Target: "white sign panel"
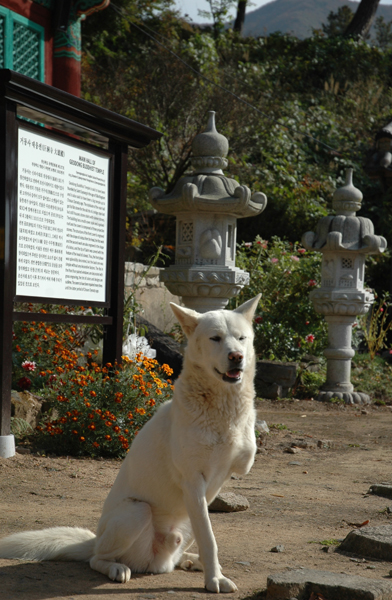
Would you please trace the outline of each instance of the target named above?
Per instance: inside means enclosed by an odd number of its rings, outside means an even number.
[[[106,302],[109,186],[109,158],[93,151],[79,148],[65,142],[42,135],[20,127],[18,150],[18,206],[16,295],[56,299]]]

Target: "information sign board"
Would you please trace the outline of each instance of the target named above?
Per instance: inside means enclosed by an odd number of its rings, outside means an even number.
[[[40,298],[97,303],[105,303],[107,299],[107,266],[109,219],[109,190],[110,156],[103,151],[39,131],[20,124],[18,138],[18,176],[16,282],[16,300],[20,297]]]

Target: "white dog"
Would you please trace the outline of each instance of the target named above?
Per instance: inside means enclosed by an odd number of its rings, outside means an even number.
[[[206,589],[211,592],[235,592],[237,586],[222,574],[218,559],[217,548],[208,513],[208,507],[232,472],[245,475],[252,466],[256,449],[254,428],[255,422],[253,377],[255,368],[252,321],[260,295],[233,311],[221,310],[203,314],[172,304],[172,308],[188,340],[182,373],[176,384],[173,399],[162,406],[135,438],[104,505],[96,536],[88,530],[70,527],[60,527],[14,534],[0,541],[0,557],[33,560],[72,560],[89,561],[91,567],[116,581],[127,582],[131,577],[131,571],[159,573],[170,572],[177,566],[193,570],[204,570]],[[196,539],[199,555],[185,552]]]

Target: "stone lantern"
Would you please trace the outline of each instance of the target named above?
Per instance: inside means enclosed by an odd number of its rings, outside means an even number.
[[[370,398],[362,392],[355,393],[350,380],[351,360],[355,353],[351,346],[352,329],[356,316],[367,313],[374,300],[371,290],[364,288],[365,258],[367,254],[380,254],[386,249],[387,243],[383,237],[374,235],[374,227],[370,219],[356,216],[356,212],[361,208],[362,193],[352,185],[353,169],[348,169],[346,173],[346,184],[335,192],[332,203],[337,215],[320,218],[315,232],[305,232],[301,243],[309,250],[322,252],[322,277],[321,288],[315,289],[310,294],[315,310],[324,315],[328,325],[328,336],[329,344],[324,353],[327,360],[327,379],[318,396],[318,400],[328,400],[334,396],[350,404],[370,403]]]
[[[195,137],[192,143],[192,159],[193,173],[183,176],[168,195],[163,189],[155,187],[150,190],[150,201],[158,211],[176,216],[175,264],[161,271],[160,277],[170,292],[181,297],[185,306],[201,312],[224,308],[230,297],[235,296],[249,280],[249,274],[235,266],[236,234],[236,219],[257,215],[263,211],[267,203],[267,198],[263,193],[257,192],[252,195],[249,188],[225,176],[222,169],[227,167],[228,140],[217,132],[215,126],[215,113],[211,110],[205,131]]]

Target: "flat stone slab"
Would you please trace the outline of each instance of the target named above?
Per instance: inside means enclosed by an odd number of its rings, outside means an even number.
[[[364,527],[350,532],[337,550],[358,555],[364,557],[372,558],[392,562],[392,525],[382,525],[373,527]]]
[[[267,580],[267,591],[266,600],[289,600],[293,597],[297,600],[308,600],[312,592],[321,594],[329,600],[392,600],[392,582],[365,578],[359,576],[355,576],[316,570],[298,569],[270,575]]]
[[[369,493],[385,497],[392,499],[392,485],[390,484],[373,484],[375,485],[371,485],[369,489]]]
[[[216,497],[209,506],[209,511],[218,512],[237,512],[246,510],[249,508],[249,504],[248,500],[244,496],[230,492],[222,492],[216,496]]]

